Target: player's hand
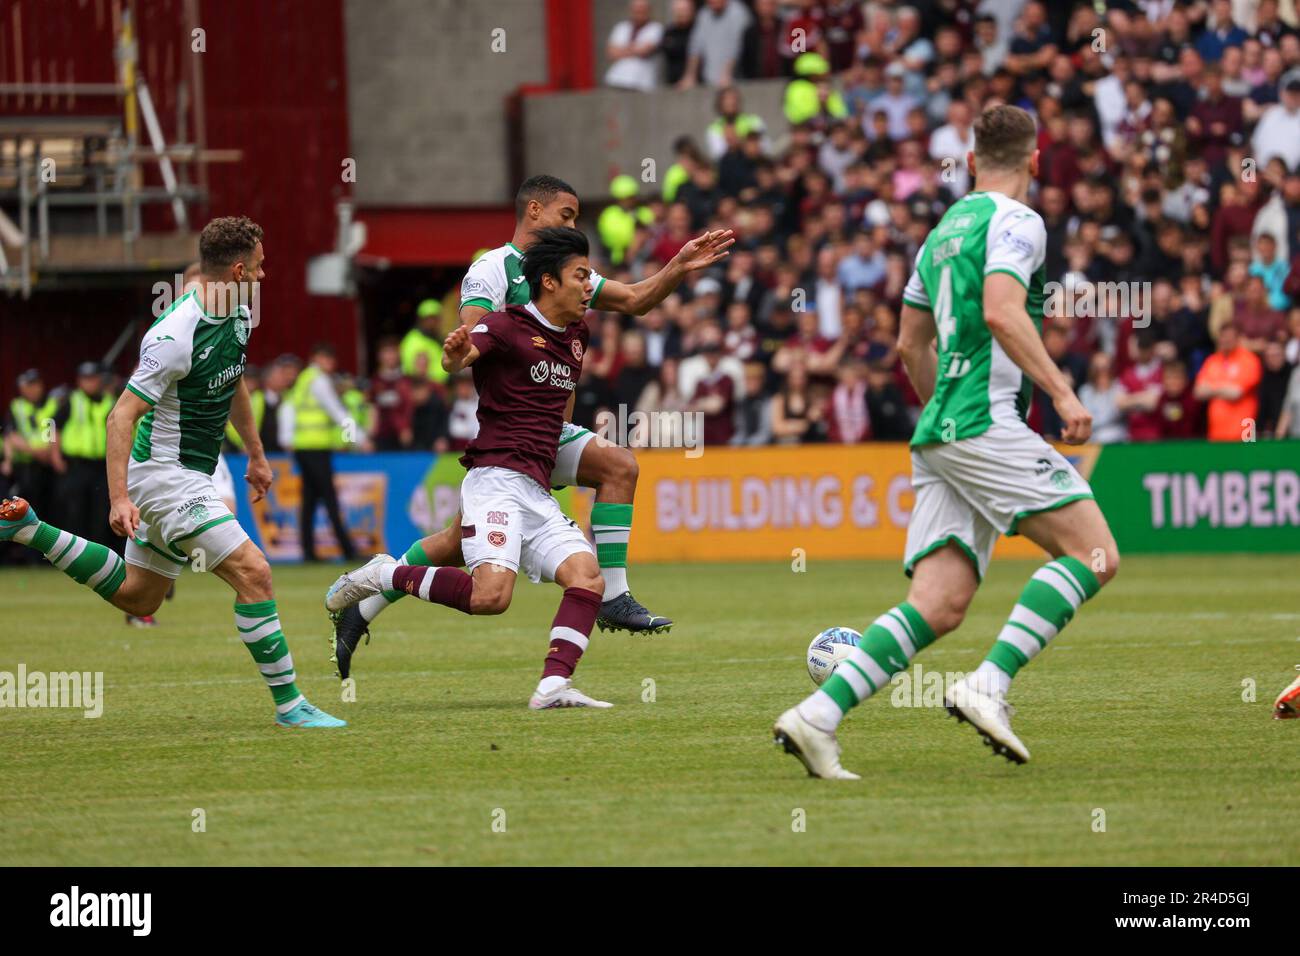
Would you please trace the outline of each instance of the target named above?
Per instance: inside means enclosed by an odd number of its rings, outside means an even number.
[[[444,352],[444,357],[454,365],[456,370],[463,366],[464,361],[468,357],[471,344],[468,329],[464,326],[458,326],[445,339],[443,348]]]
[[[1082,444],[1090,439],[1092,426],[1092,417],[1073,392],[1068,393],[1054,402],[1054,406],[1062,422],[1061,440],[1067,444]]]
[[[250,502],[256,502],[262,500],[271,486],[273,478],[273,473],[268,461],[265,456],[249,457],[248,468],[244,477],[252,492]]]
[[[735,234],[731,229],[707,232],[687,243],[675,257],[678,264],[687,272],[704,269],[729,255],[728,248],[735,243]]]
[[[109,519],[111,529],[117,536],[133,538],[140,524],[139,510],[127,497],[111,503]]]

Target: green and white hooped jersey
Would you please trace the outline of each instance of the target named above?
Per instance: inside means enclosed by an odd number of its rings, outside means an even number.
[[[924,241],[903,295],[903,302],[932,312],[936,326],[938,356],[934,394],[921,414],[911,442],[913,447],[974,437],[983,433],[995,422],[1022,423],[1027,415],[1033,385],[992,336],[982,315],[984,277],[1001,271],[1016,277],[1028,290],[1026,308],[1036,327],[1041,328],[1044,300],[1046,233],[1042,218],[1026,205],[997,192],[975,192],[954,203]]]
[[[493,311],[502,311],[506,305],[526,305],[530,300],[529,288],[521,267],[523,253],[511,242],[500,247],[487,251],[472,264],[463,279],[460,294],[461,306],[477,306]],[[590,302],[592,308],[606,279],[593,271],[590,276],[593,291]]]
[[[152,407],[139,424],[131,454],[134,461],[174,462],[185,468],[211,475],[215,470],[235,390],[246,366],[246,348],[252,324],[248,308],[241,305],[234,316],[216,317],[204,313],[197,291],[191,291],[176,302],[154,322],[142,342],[139,363],[126,387]]]

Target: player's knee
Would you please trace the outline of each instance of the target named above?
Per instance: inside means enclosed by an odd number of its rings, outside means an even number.
[[[126,613],[136,617],[145,617],[150,616],[157,612],[163,602],[164,596],[160,594],[145,593],[124,595],[119,590],[118,599],[115,604]]]
[[[251,600],[270,600],[273,594],[272,574],[269,563],[260,551],[240,568],[237,577],[237,587],[240,594]]]
[[[591,572],[581,572],[569,586],[585,589],[599,595],[603,595],[605,586],[603,577],[598,569]]]
[[[504,588],[498,588],[481,586],[476,580],[471,594],[470,605],[470,613],[474,615],[499,615],[509,608],[511,600],[511,590]]]
[[[957,629],[963,621],[969,604],[969,598],[958,595],[945,595],[931,605],[922,615],[937,637]]]

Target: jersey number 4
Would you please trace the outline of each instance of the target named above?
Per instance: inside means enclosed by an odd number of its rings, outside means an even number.
[[[945,378],[958,378],[970,371],[971,363],[961,352],[950,352],[949,344],[956,331],[956,319],[953,309],[951,266],[945,266],[940,270],[939,289],[934,303],[935,311],[936,327],[940,343],[940,360],[947,363],[943,373]]]

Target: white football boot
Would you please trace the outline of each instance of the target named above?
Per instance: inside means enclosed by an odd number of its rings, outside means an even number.
[[[839,762],[840,748],[835,734],[819,729],[805,719],[796,708],[790,708],[778,718],[773,728],[775,743],[802,762],[810,776],[826,779],[857,780],[861,777],[844,769]]]
[[[1273,718],[1278,719],[1293,719],[1300,718],[1300,677],[1297,677],[1288,687],[1284,689],[1274,702]],[[1300,664],[1296,667],[1300,671]]]
[[[972,674],[964,679],[953,683],[945,693],[944,702],[947,712],[962,722],[968,722],[980,733],[986,745],[991,746],[994,753],[1000,755],[1013,762],[1022,764],[1029,761],[1031,754],[1011,729],[1010,720],[1014,710],[1000,691],[985,693],[974,686]]]
[[[527,705],[534,710],[540,710],[558,708],[585,707],[604,709],[614,707],[612,703],[594,699],[584,694],[572,686],[572,682],[566,679],[562,684],[549,693],[543,695],[539,690],[535,690]]]
[[[328,589],[325,599],[325,607],[332,612],[338,612],[366,598],[379,593],[384,589],[380,581],[380,572],[385,565],[397,564],[397,559],[387,554],[378,554],[362,567],[341,575]]]

